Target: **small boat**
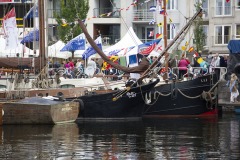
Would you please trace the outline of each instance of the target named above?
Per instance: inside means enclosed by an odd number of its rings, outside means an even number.
[[[53,124],[64,123],[73,122],[77,119],[79,111],[79,103],[71,101],[68,102],[59,100],[58,98],[52,97],[44,97],[46,98],[38,97],[31,97],[29,98],[25,98],[25,99],[13,102],[5,102],[2,104],[2,108],[3,112],[2,121],[3,125],[8,124]]]

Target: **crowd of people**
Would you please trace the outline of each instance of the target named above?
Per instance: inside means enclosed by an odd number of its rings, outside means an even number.
[[[218,75],[218,78],[220,78],[219,76],[224,74],[225,70],[226,69],[220,68],[223,67],[227,68],[228,55],[219,56],[218,52],[214,54],[210,53],[205,58],[201,56],[201,53],[197,53],[197,56],[193,56],[192,60],[191,60],[183,53],[179,59],[178,53],[170,58],[168,58],[168,65],[167,63],[168,68],[171,68],[171,72],[172,71],[170,74],[171,77],[173,73],[174,74],[177,76],[178,80],[181,80],[185,77],[183,76],[188,76],[187,73],[189,73],[189,70],[192,70],[190,71],[193,75],[194,73],[203,74],[207,72],[211,73],[214,72]],[[151,56],[149,59],[150,64],[154,62],[157,58],[158,57]],[[162,67],[166,66],[166,64],[163,64]],[[193,68],[199,68],[197,69],[191,69]],[[162,71],[161,69],[160,72]]]
[[[177,54],[168,59],[168,67],[171,68],[171,72],[172,70],[171,76],[176,75],[177,75],[178,80],[183,80],[184,76],[188,73],[190,68],[195,67],[199,68],[204,67],[200,65],[202,64],[203,60],[205,65],[206,70],[202,69],[197,71],[200,72],[215,72],[219,75],[225,71],[218,67],[227,67],[227,62],[228,60],[226,55],[220,57],[218,53],[215,54],[209,53],[207,57],[206,58],[202,58],[200,53],[197,54],[199,55],[190,60],[189,59],[185,54],[182,54],[180,58]],[[51,64],[52,68],[61,68],[64,70],[63,74],[65,78],[75,78],[88,77],[91,75],[86,75],[84,70],[88,67],[92,69],[93,73],[94,74],[98,74],[96,73],[102,72],[106,75],[111,74],[114,69],[115,71],[115,68],[111,68],[103,69],[104,63],[101,59],[95,58],[91,58],[86,61],[84,60],[78,59],[74,62],[72,59],[68,60],[69,61],[65,60],[61,63],[57,62],[52,63],[50,59],[48,64]],[[158,57],[154,56],[150,56],[148,59],[150,64],[152,64]],[[158,63],[157,66],[166,66],[162,63],[164,63],[167,61],[162,62],[159,61],[159,65]]]

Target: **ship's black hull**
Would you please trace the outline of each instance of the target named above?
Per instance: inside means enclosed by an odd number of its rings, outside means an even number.
[[[211,75],[208,75],[194,79],[194,80],[179,82],[157,86],[155,86],[150,98],[148,95],[150,101],[151,98],[151,103],[145,105],[144,110],[143,117],[155,117],[188,116],[209,116],[217,114],[216,102],[211,101],[207,101],[201,96],[203,91],[207,92],[216,84],[218,80],[215,74]]]
[[[130,90],[126,93],[122,95],[122,97],[115,101],[113,101],[114,95],[120,91],[110,92],[112,93],[96,94],[82,96],[77,99],[78,100],[80,105],[80,109],[79,118],[141,118],[142,116],[143,111],[144,103],[143,95],[145,95],[145,93],[150,93],[152,89],[159,81],[160,80],[155,81],[145,85],[143,85],[140,87],[135,87]]]

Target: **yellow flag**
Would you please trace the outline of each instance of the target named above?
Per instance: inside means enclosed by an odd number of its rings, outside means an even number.
[[[189,52],[191,52],[195,49],[192,47],[190,47],[188,51]]]
[[[169,19],[169,23],[172,23],[172,19],[170,17]]]
[[[184,52],[186,50],[186,46],[182,46],[181,50],[182,49]]]
[[[161,22],[156,26],[161,27],[163,26],[163,23]]]
[[[61,25],[61,26],[65,27],[69,24],[65,23]]]

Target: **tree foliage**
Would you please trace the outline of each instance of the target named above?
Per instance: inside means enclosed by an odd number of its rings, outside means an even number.
[[[85,20],[89,9],[89,1],[87,0],[60,0],[60,11],[54,13],[54,16],[58,24],[57,28],[59,39],[66,43],[67,42],[81,33],[82,33],[81,29],[78,24],[77,21],[79,19],[83,20],[84,18]]]
[[[195,44],[196,49],[194,50],[198,51],[198,52],[203,50],[203,48],[206,36],[203,29],[203,21],[202,16],[199,16],[194,22],[194,28],[195,26],[194,30]],[[195,7],[197,11],[200,10],[201,6],[202,8],[202,3],[206,0],[202,0],[198,1],[195,5]]]

